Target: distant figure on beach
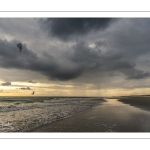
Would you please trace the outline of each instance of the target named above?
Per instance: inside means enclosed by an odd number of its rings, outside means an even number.
[[[32,94],[33,96],[34,94],[34,90]]]
[[[20,52],[22,51],[22,44],[20,43],[16,45],[18,46],[16,47],[18,47]]]

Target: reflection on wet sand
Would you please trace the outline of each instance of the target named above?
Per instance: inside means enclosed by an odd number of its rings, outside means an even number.
[[[54,122],[50,124],[40,127],[33,131],[34,132],[150,132],[150,113],[149,111],[145,111],[138,108],[133,107],[129,105],[127,105],[121,102],[116,99],[106,99],[106,102],[104,102],[97,106],[81,114],[76,115],[72,117]]]

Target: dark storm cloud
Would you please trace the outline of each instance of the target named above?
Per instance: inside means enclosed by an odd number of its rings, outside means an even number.
[[[41,19],[42,27],[46,28],[45,29],[49,34],[51,36],[58,38],[62,40],[67,40],[71,37],[75,35],[84,35],[90,32],[91,31],[95,31],[102,30],[106,29],[109,25],[114,19],[110,18],[49,18],[47,19]]]
[[[140,79],[148,77],[150,77],[150,72],[145,72],[141,70],[138,70],[134,68],[130,69],[124,70],[121,71],[126,75],[127,75],[127,79]]]
[[[82,75],[82,74],[87,73],[93,74],[92,77],[98,72],[101,73],[106,72],[110,73],[117,72],[123,73],[126,77],[128,79],[140,79],[145,78],[150,76],[150,72],[145,72],[141,70],[136,69],[136,64],[132,62],[132,61],[128,59],[123,57],[124,56],[119,53],[113,53],[103,54],[100,49],[99,44],[95,43],[95,47],[91,47],[88,43],[82,41],[76,44],[71,47],[64,53],[63,53],[58,57],[53,56],[46,52],[44,52],[40,55],[27,48],[26,44],[23,44],[23,51],[20,53],[18,50],[16,44],[17,46],[18,41],[13,41],[9,42],[5,40],[0,40],[0,67],[7,68],[13,68],[22,69],[40,72],[41,73],[45,75],[49,78],[55,80],[68,80],[77,78]],[[31,80],[30,83],[34,83]]]
[[[24,43],[23,46],[23,50],[21,53],[18,51],[17,44],[20,41],[13,41],[9,42],[5,40],[0,40],[0,67],[7,68],[13,68],[29,70],[36,71],[41,73],[53,79],[66,80],[75,78],[79,76],[82,70],[74,64],[67,64],[69,63],[64,61],[66,60],[61,60],[61,58],[55,58],[54,56],[50,55],[47,53],[43,53],[43,54],[38,56],[38,55],[31,50],[28,49]]]
[[[114,26],[112,30],[111,29],[106,33],[107,45],[110,49],[115,49],[116,52],[120,52],[121,53],[126,57],[133,59],[135,59],[144,55],[147,55],[150,51],[149,49],[150,45],[149,38],[150,40],[150,19],[148,18],[122,18],[124,19],[119,19],[119,20]]]
[[[13,41],[9,42],[5,40],[0,40],[0,66],[6,68],[14,68],[27,69],[31,67],[34,62],[37,58],[37,54],[29,50],[28,49],[24,43],[23,45],[23,52],[20,53],[18,49],[17,44],[20,42],[16,41]]]
[[[6,81],[8,82],[4,82],[0,85],[6,86],[10,86],[11,84],[11,82],[10,82]]]
[[[82,70],[84,70],[86,72],[93,72],[91,71],[98,72],[104,72],[104,71],[109,73],[110,72],[118,72],[123,73],[126,77],[128,79],[140,79],[148,77],[150,77],[150,72],[145,72],[136,68],[136,64],[130,60],[126,58],[125,58],[119,53],[114,53],[102,54],[100,49],[96,46],[93,48],[89,47],[85,42],[80,42],[73,47],[73,49],[72,53],[70,52],[69,60],[70,58],[71,60],[72,61],[78,63],[81,68],[82,65]]]

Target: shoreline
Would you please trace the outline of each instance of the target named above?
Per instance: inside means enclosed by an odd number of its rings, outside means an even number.
[[[43,124],[39,126],[28,131],[24,131],[27,132],[34,132],[34,131],[39,129],[42,128],[43,128],[43,126],[51,125],[51,124],[56,122],[59,121],[67,119],[77,115],[79,115],[88,111],[94,107],[95,107],[102,104],[104,102],[105,102],[107,101],[103,98],[94,98],[93,101],[91,99],[90,102],[86,107],[87,108],[85,108],[81,111],[79,111],[68,116],[67,116],[60,118],[54,120],[46,124]]]
[[[6,98],[0,98],[0,105],[1,103],[0,110],[0,132],[30,132],[36,128],[45,124],[48,124],[61,119],[70,117],[81,112],[83,112],[87,110],[101,102],[102,102],[106,101],[104,99],[100,97],[94,98],[95,97],[85,98],[87,97],[81,98],[77,98],[71,97],[73,98],[64,97],[60,98],[52,97],[54,98],[48,97],[49,98],[43,97],[44,98],[38,97],[29,98],[27,97],[23,98],[23,97],[14,98],[10,97],[9,98],[5,97]]]
[[[78,112],[69,116],[63,117],[65,118],[60,118],[51,122],[47,124],[44,124],[40,126],[33,129],[34,130],[27,131],[30,132],[42,132],[40,131],[42,127],[43,128],[45,128],[43,127],[48,126],[54,123],[58,123],[56,122],[60,121],[71,118],[75,116],[80,115],[87,112],[88,111],[97,106],[102,104],[102,103],[107,101],[103,98],[101,98],[100,101],[98,101],[92,105],[88,108],[80,112]]]
[[[56,133],[61,132],[59,133],[68,132],[75,132],[79,133],[84,132],[132,132],[150,132],[150,122],[149,117],[150,119],[150,113],[149,111],[145,111],[140,108],[137,108],[129,105],[122,102],[117,99],[106,99],[106,102],[102,103],[101,103],[82,113],[71,116],[71,117],[56,121],[46,125],[43,125],[31,131],[32,132],[38,132],[40,133],[45,132],[49,133],[53,132]],[[136,100],[140,102],[140,99]]]

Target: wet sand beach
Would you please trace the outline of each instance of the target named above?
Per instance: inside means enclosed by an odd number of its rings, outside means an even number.
[[[121,97],[118,99],[121,103],[122,102],[126,104],[130,104],[128,105],[133,106],[140,108],[144,110],[149,110],[150,112],[150,96],[130,96],[126,97]]]
[[[142,109],[139,107],[132,106],[128,104],[121,102],[121,99],[110,99],[106,99],[106,102],[104,102],[94,107],[87,111],[65,119],[59,120],[50,124],[44,125],[33,130],[32,132],[150,132],[150,111],[147,109]],[[140,105],[140,99],[137,100],[137,105],[141,106]],[[148,104],[145,104],[147,107],[148,108]],[[125,101],[125,98],[122,99]],[[149,100],[144,100],[147,101]]]

